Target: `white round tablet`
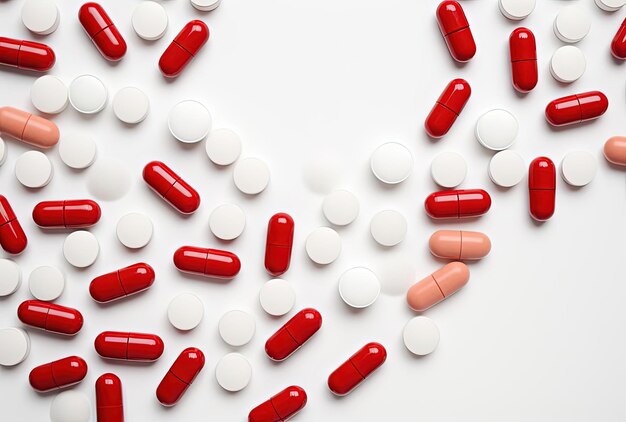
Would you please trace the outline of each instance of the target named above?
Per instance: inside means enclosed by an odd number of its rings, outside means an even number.
[[[51,422],[89,422],[91,419],[91,412],[92,414],[91,404],[86,394],[76,390],[70,390],[59,393],[52,402],[50,410],[50,418]]]
[[[53,174],[52,164],[45,154],[38,151],[28,151],[20,156],[16,161],[15,168],[15,174],[19,182],[26,187],[31,188],[41,188],[45,186],[51,181]]]
[[[209,218],[209,226],[212,233],[218,238],[224,240],[231,240],[235,239],[241,235],[245,227],[246,221],[244,212],[239,206],[232,204],[223,204],[213,210]]]
[[[6,160],[7,154],[6,146],[4,141],[0,136],[0,165],[4,164],[5,160]]]
[[[148,97],[141,89],[134,87],[126,87],[119,90],[115,95],[113,101],[113,110],[116,117],[121,121],[128,124],[137,124],[145,120],[149,112],[150,106]]]
[[[499,7],[502,14],[507,18],[513,20],[521,20],[525,18],[532,13],[535,7],[536,0],[499,0]]]
[[[591,19],[587,12],[578,5],[570,5],[561,9],[554,22],[554,31],[556,35],[561,41],[569,43],[575,43],[583,39],[589,32],[591,25]]]
[[[265,162],[257,158],[244,158],[246,159],[239,160],[235,166],[233,174],[233,179],[236,186],[239,190],[245,194],[252,195],[260,194],[267,186],[269,184],[270,176],[269,168]]]
[[[467,172],[467,164],[463,156],[455,152],[443,152],[436,156],[431,163],[431,175],[435,183],[446,188],[452,188],[461,184],[465,179]]]
[[[97,151],[96,143],[90,135],[84,132],[73,132],[69,133],[63,133],[59,143],[59,154],[61,159],[68,167],[76,169],[84,169],[92,165],[95,160]]]
[[[503,150],[509,148],[514,142],[517,136],[519,127],[517,119],[511,113],[506,110],[500,109],[495,109],[487,112],[480,116],[475,127],[475,135],[480,144],[489,149],[497,151]]]
[[[595,0],[596,5],[602,9],[603,10],[610,12],[616,11],[620,9],[625,5],[626,5],[626,0]]]
[[[186,331],[193,329],[199,325],[203,318],[204,314],[204,305],[199,297],[191,293],[182,293],[172,299],[169,305],[167,314],[170,322],[173,326],[179,330]]]
[[[51,0],[26,0],[23,5],[21,12],[22,22],[27,29],[36,34],[43,35],[48,35],[55,31],[58,27],[60,19],[59,15],[59,11],[55,2]]]
[[[92,265],[95,261],[99,253],[99,244],[97,238],[90,232],[82,230],[72,232],[72,233],[66,237],[63,247],[63,253],[67,261],[72,265],[79,268],[84,268]]]
[[[355,267],[344,272],[340,277],[338,286],[340,295],[344,302],[348,305],[355,308],[364,308],[369,306],[375,302],[379,295],[381,286],[377,276],[369,269],[362,267]]]
[[[573,186],[578,187],[584,186],[590,183],[595,176],[597,169],[597,162],[594,156],[590,153],[586,151],[574,151],[566,154],[561,163],[561,173],[564,181]]]
[[[507,188],[514,186],[520,183],[525,174],[526,170],[523,158],[518,153],[508,150],[498,152],[492,157],[489,164],[489,176],[493,183],[499,186]]]
[[[107,103],[108,96],[108,92],[102,81],[93,75],[81,75],[72,81],[69,87],[69,100],[71,105],[79,112],[85,114],[94,114],[103,110]]]
[[[132,16],[132,27],[140,38],[151,41],[159,39],[165,34],[168,26],[168,17],[166,12],[162,5],[154,1],[143,1],[135,7]]]
[[[36,80],[31,87],[31,100],[34,107],[42,113],[53,114],[61,113],[66,107],[68,102],[68,89],[60,78],[50,75],[44,75]]]
[[[241,141],[239,135],[229,129],[222,128],[211,131],[205,144],[206,153],[211,161],[217,165],[224,166],[234,163],[240,156],[242,148]]]
[[[24,361],[29,354],[30,350],[30,339],[26,331],[18,328],[4,328],[0,330],[0,366],[14,366]]]
[[[404,240],[407,230],[407,222],[404,216],[397,211],[393,210],[385,210],[376,214],[372,219],[370,225],[370,231],[372,236],[376,242],[383,246],[389,247],[397,245]]]
[[[290,283],[283,279],[273,279],[266,282],[261,288],[259,296],[260,303],[265,312],[273,316],[281,316],[287,314],[295,306],[296,295],[294,290]]]
[[[255,333],[255,319],[249,314],[240,310],[233,310],[224,314],[220,319],[218,325],[219,333],[224,342],[231,346],[238,347],[249,343]]]
[[[210,11],[216,9],[220,4],[221,0],[191,0],[191,2],[192,6],[198,10],[203,11]]]
[[[116,232],[118,240],[126,247],[132,249],[136,249],[144,247],[150,242],[153,232],[153,225],[151,219],[144,214],[138,213],[128,213],[120,218],[117,223]]]
[[[252,367],[249,361],[242,355],[238,353],[230,353],[221,358],[217,363],[215,373],[216,379],[219,385],[226,390],[232,392],[236,392],[242,390],[249,384],[252,374]]]
[[[60,297],[64,290],[65,286],[65,278],[63,273],[57,268],[50,266],[41,266],[32,271],[29,277],[29,288],[32,296],[41,301],[53,301]]]
[[[357,217],[359,213],[359,201],[353,193],[346,190],[337,190],[330,193],[324,200],[322,207],[324,216],[332,224],[339,226],[344,226],[353,222]]]
[[[196,143],[205,138],[211,129],[212,123],[212,118],[210,112],[204,105],[197,101],[191,100],[186,100],[180,102],[173,107],[170,112],[168,118],[168,126],[171,133],[178,141],[185,143]]]
[[[374,152],[371,158],[371,169],[374,175],[382,182],[388,184],[397,184],[407,179],[412,171],[413,162],[413,158],[409,150],[402,144],[394,142],[390,142],[379,146]]]
[[[89,170],[87,184],[88,189],[93,196],[99,199],[109,201],[118,199],[124,196],[130,189],[132,180],[129,171],[122,162],[114,159],[104,158],[97,161]]]
[[[0,297],[2,297],[10,295],[17,291],[21,283],[21,271],[19,266],[13,261],[9,259],[0,259]]]
[[[568,46],[563,46],[556,50],[551,59],[550,66],[550,71],[553,77],[558,81],[564,83],[570,83],[575,81],[581,77],[584,73],[586,68],[586,61],[585,56],[581,50],[575,46],[567,45]]]
[[[422,356],[432,353],[438,346],[440,338],[439,330],[436,324],[429,318],[422,316],[417,316],[409,321],[404,328],[403,333],[403,339],[406,347],[411,353]]]
[[[320,227],[310,233],[306,240],[305,249],[310,259],[314,262],[321,265],[326,265],[332,263],[339,257],[341,250],[341,239],[338,233],[333,229],[326,227]]]

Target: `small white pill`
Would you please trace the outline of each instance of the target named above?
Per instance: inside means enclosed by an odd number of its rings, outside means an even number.
[[[4,328],[0,330],[0,366],[14,366],[24,361],[30,353],[30,339],[26,331],[19,328]]]
[[[389,247],[397,245],[404,240],[407,230],[407,222],[404,216],[395,210],[385,210],[376,214],[372,219],[370,225],[370,231],[372,236],[376,242],[383,246]]]
[[[197,101],[191,100],[186,100],[180,102],[173,107],[170,112],[168,118],[168,126],[171,133],[178,141],[185,143],[195,143],[199,142],[205,138],[211,129],[212,123],[212,118],[210,112],[204,105]]]
[[[108,92],[102,81],[93,75],[81,75],[72,81],[69,88],[69,100],[71,105],[79,112],[85,114],[94,114],[99,112],[104,109],[107,103],[108,96]]]
[[[22,21],[25,27],[32,32],[39,35],[47,35],[53,33],[58,27],[60,19],[59,15],[59,11],[55,2],[51,0],[26,0],[23,5],[21,12]]]
[[[59,154],[61,159],[68,167],[76,169],[84,169],[92,165],[95,160],[97,152],[96,142],[94,140],[89,134],[82,132],[71,132],[73,133],[62,134],[59,144]]]
[[[109,201],[118,199],[124,196],[130,189],[132,180],[129,172],[125,165],[120,161],[114,159],[104,158],[97,161],[91,168],[88,174],[87,186],[92,195],[99,199]]]
[[[32,295],[37,299],[43,301],[53,301],[60,297],[64,290],[65,286],[65,278],[63,273],[57,268],[50,266],[41,266],[32,271],[29,277],[29,288]]]
[[[242,390],[249,384],[252,374],[252,367],[249,361],[242,355],[238,353],[230,353],[221,358],[216,365],[215,374],[218,384],[224,389],[231,392],[236,392]]]
[[[561,41],[569,43],[576,43],[583,39],[589,32],[591,25],[591,20],[589,15],[578,5],[570,5],[561,9],[554,22],[554,31],[556,35]]]
[[[465,179],[467,172],[467,164],[464,158],[459,154],[455,152],[443,152],[436,156],[431,163],[431,175],[435,183],[446,188],[452,188],[461,184]]]
[[[9,259],[0,259],[0,297],[8,296],[18,290],[21,284],[21,271],[19,266],[13,261]]]
[[[509,150],[505,150],[494,155],[490,161],[489,168],[489,176],[493,183],[499,186],[508,188],[516,185],[520,183],[524,176],[526,171],[524,161],[518,153]]]
[[[626,5],[626,0],[595,0],[596,5],[603,10],[610,12],[616,11],[620,9],[625,5]]]
[[[210,11],[216,9],[220,4],[221,0],[191,0],[191,2],[192,6],[198,10],[203,11]]]
[[[28,151],[20,156],[16,161],[15,168],[15,175],[19,182],[26,187],[31,188],[41,188],[45,186],[51,181],[53,174],[53,167],[46,155],[38,151]]]
[[[67,261],[75,267],[82,268],[88,267],[94,263],[99,253],[99,244],[97,238],[91,233],[87,231],[81,230],[72,233],[66,237],[63,247],[63,253]]]
[[[0,167],[5,161],[7,156],[7,152],[6,147],[4,140],[0,137]]]
[[[231,240],[235,239],[241,235],[245,227],[246,221],[244,212],[239,206],[232,204],[223,204],[213,210],[209,218],[209,226],[212,233],[218,238],[224,240]]]
[[[233,179],[236,186],[243,194],[254,195],[261,193],[267,186],[269,184],[270,176],[269,168],[265,162],[257,158],[244,158],[246,159],[239,160],[235,166],[233,174]]]
[[[296,295],[294,290],[290,283],[283,279],[272,279],[264,284],[260,291],[259,298],[261,306],[265,312],[273,316],[281,316],[287,314],[295,306]]]
[[[475,135],[480,144],[489,149],[496,151],[507,149],[513,144],[517,136],[519,127],[517,119],[508,111],[501,109],[495,109],[487,112],[480,116],[475,127]]]
[[[206,153],[211,161],[216,164],[222,166],[226,166],[235,162],[240,156],[242,148],[241,141],[239,135],[231,130],[222,128],[211,131],[205,144]]]
[[[355,308],[364,308],[373,304],[379,296],[381,287],[380,282],[375,274],[369,269],[362,267],[355,267],[344,272],[340,277],[338,286],[340,295],[344,302],[348,305]]]
[[[139,37],[146,40],[151,41],[159,39],[165,34],[168,26],[168,17],[166,12],[162,5],[153,1],[143,1],[134,8],[131,21],[133,28]]]
[[[532,13],[535,7],[536,0],[499,0],[499,7],[502,14],[507,18],[513,20],[521,20],[525,18]]]
[[[330,223],[339,226],[344,226],[353,222],[357,217],[359,213],[359,201],[353,193],[346,190],[337,190],[330,193],[324,200],[322,208],[325,217]]]
[[[170,322],[177,330],[188,331],[198,326],[202,320],[204,315],[204,306],[199,297],[191,293],[182,293],[172,299],[169,305],[167,314]]]
[[[577,47],[569,45],[563,46],[556,50],[551,59],[550,66],[550,71],[553,77],[558,81],[564,83],[570,83],[575,81],[581,77],[584,73],[586,68],[586,61],[585,56],[581,50]]]
[[[321,265],[326,265],[332,263],[339,257],[341,250],[341,239],[338,233],[333,229],[326,227],[320,227],[310,233],[306,240],[305,249],[310,259],[314,262]]]
[[[436,324],[429,318],[422,316],[417,316],[410,320],[406,325],[403,332],[403,339],[406,347],[411,353],[422,356],[432,353],[438,346],[440,338],[439,330]]]
[[[412,171],[413,162],[413,158],[409,150],[404,145],[394,142],[390,142],[379,146],[374,152],[371,158],[371,170],[378,179],[384,183],[389,184],[397,184],[407,179]]]
[[[128,213],[120,218],[117,223],[116,232],[118,240],[126,247],[132,249],[137,249],[142,248],[150,242],[153,232],[153,225],[151,220],[147,215],[139,213]]]
[[[119,90],[115,95],[113,101],[113,111],[117,118],[123,122],[129,124],[137,124],[145,120],[149,112],[150,104],[148,97],[143,91],[135,87],[126,87]]]
[[[564,181],[573,186],[578,187],[584,186],[590,183],[595,176],[597,169],[597,162],[594,156],[590,153],[586,151],[573,151],[566,154],[561,163],[561,173]]]
[[[57,395],[52,402],[50,409],[50,418],[51,422],[89,422],[91,419],[92,410],[90,401],[86,394],[76,390],[68,390]]]
[[[220,335],[224,342],[231,346],[238,347],[242,346],[250,342],[255,333],[256,328],[254,318],[246,312],[239,310],[233,310],[225,313],[220,319],[218,325],[218,330]]]
[[[44,75],[36,80],[31,88],[31,100],[34,107],[42,113],[53,114],[61,113],[67,107],[68,101],[68,87],[58,78],[51,75]]]

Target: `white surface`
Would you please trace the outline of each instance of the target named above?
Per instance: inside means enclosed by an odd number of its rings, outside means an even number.
[[[83,268],[91,266],[95,261],[99,253],[99,244],[97,238],[90,232],[83,230],[73,232],[67,236],[63,244],[63,254],[68,263],[77,268]]]
[[[50,418],[51,422],[87,422],[91,420],[92,412],[92,407],[88,396],[84,393],[74,390],[60,392],[52,402],[50,408]]]
[[[573,186],[580,187],[587,185],[594,179],[597,171],[597,161],[593,154],[587,151],[573,151],[566,154],[561,163],[561,174],[564,181]]]
[[[97,148],[96,143],[92,136],[85,132],[73,132],[65,133],[64,131],[60,138],[58,150],[61,159],[68,167],[76,169],[84,169],[92,165],[95,160],[97,152]]]
[[[132,180],[129,171],[123,162],[117,159],[105,158],[101,158],[90,168],[87,178],[87,188],[90,193],[98,199],[109,201],[117,200],[126,195],[130,189],[132,184]]]
[[[21,284],[21,270],[18,264],[9,259],[0,259],[0,297],[11,295],[18,290]]]
[[[155,1],[143,1],[135,7],[132,16],[132,26],[138,36],[149,41],[159,40],[166,32],[168,25],[168,16],[163,6]]]
[[[73,80],[70,84],[69,89],[69,100],[71,105],[79,112],[85,114],[94,114],[103,110],[107,103],[108,95],[107,89],[101,80],[95,76],[91,75],[81,75]]]
[[[626,5],[626,0],[595,0],[596,4],[602,9],[609,12],[616,11],[620,9],[625,5]]]
[[[68,101],[68,88],[62,80],[52,75],[44,75],[35,81],[31,89],[31,100],[34,107],[42,113],[53,114],[57,114],[61,112],[67,107]]]
[[[53,174],[52,164],[46,155],[38,151],[28,151],[20,156],[17,160],[15,166],[15,175],[18,181],[27,188],[41,188],[45,186],[51,181]]]
[[[395,210],[383,210],[374,215],[370,223],[370,233],[376,242],[383,246],[389,247],[397,245],[403,241],[407,233],[407,229],[408,225],[405,217],[399,212]]]
[[[411,319],[406,325],[403,331],[403,336],[404,344],[411,353],[421,356],[427,355],[433,352],[438,346],[440,339],[440,333],[436,324],[429,318],[423,316],[419,316]]]
[[[335,261],[339,256],[341,252],[341,239],[338,233],[333,229],[326,227],[320,227],[311,232],[306,239],[306,252],[310,259],[317,264],[326,265]]]
[[[5,141],[0,137],[0,167],[6,160],[7,154],[6,145]]]
[[[212,123],[212,118],[210,112],[202,103],[192,100],[186,100],[178,103],[172,108],[168,116],[168,125],[171,135],[182,143],[197,143],[204,139],[208,134],[211,129]]]
[[[21,12],[21,16],[24,26],[32,32],[39,35],[48,35],[55,31],[58,27],[60,20],[59,15],[59,11],[55,2],[51,0],[26,0],[23,5]]]
[[[514,20],[521,20],[525,18],[532,13],[535,7],[536,0],[499,0],[499,8],[503,15],[509,19]]]
[[[370,163],[372,172],[382,182],[388,184],[397,184],[407,179],[411,173],[413,162],[413,157],[407,147],[397,142],[390,142],[381,145],[373,152]]]
[[[467,174],[467,164],[463,156],[455,152],[448,151],[438,154],[433,160],[431,164],[431,175],[435,183],[445,188],[452,188],[458,186],[464,181]]]
[[[218,238],[224,240],[231,240],[235,239],[241,235],[246,225],[246,220],[244,212],[240,207],[234,204],[224,204],[215,208],[211,213],[209,220],[209,226],[212,233]]]
[[[325,198],[322,205],[323,214],[330,223],[339,226],[344,226],[353,222],[357,217],[359,213],[359,202],[355,195],[351,192],[346,190],[341,189],[332,192],[327,196]]]
[[[198,326],[204,317],[204,306],[200,298],[194,294],[190,293],[181,293],[172,299],[169,304],[167,312],[168,319],[173,326],[179,330],[186,331],[192,330]]]
[[[153,232],[153,225],[151,219],[145,214],[133,212],[135,213],[129,213],[121,217],[118,221],[116,229],[116,234],[119,241],[128,248],[133,249],[137,249],[145,247],[151,240]]]
[[[350,269],[343,273],[339,279],[338,287],[340,296],[346,304],[354,308],[364,308],[368,307],[374,303],[378,297],[380,292],[380,282],[374,273],[369,269],[362,267],[356,267]]]
[[[211,161],[217,165],[224,166],[232,164],[239,158],[242,149],[241,140],[238,134],[229,129],[222,128],[213,130],[209,135],[205,144],[206,153]]]
[[[221,358],[216,365],[215,373],[216,379],[219,385],[226,390],[232,392],[237,392],[242,390],[249,384],[252,374],[252,367],[249,361],[242,355],[238,353],[229,353]]]
[[[135,87],[126,87],[119,90],[114,96],[112,105],[114,113],[118,119],[127,124],[137,124],[145,120],[149,112],[150,104],[148,96],[141,90]]]
[[[269,183],[270,177],[270,172],[266,163],[258,158],[245,158],[236,163],[233,173],[233,180],[237,188],[243,193],[249,195],[255,195],[264,191]]]
[[[29,354],[30,350],[30,338],[26,331],[18,328],[4,328],[0,330],[0,366],[14,366],[24,361]]]
[[[486,148],[496,151],[507,149],[514,143],[518,133],[519,127],[519,123],[513,114],[507,110],[499,109],[494,109],[486,112],[480,116],[476,124],[475,131],[475,135],[480,144]]]
[[[501,187],[510,188],[520,183],[526,174],[526,167],[523,158],[516,152],[509,150],[499,152],[492,157],[489,163],[489,176],[493,183]]]
[[[191,0],[191,4],[197,9],[201,11],[210,11],[215,9],[220,5],[221,1],[222,0]]]
[[[256,326],[254,318],[249,313],[239,310],[233,310],[224,314],[219,320],[218,329],[220,336],[225,343],[234,347],[240,347],[250,342],[256,331]]]
[[[296,294],[293,288],[289,282],[283,279],[273,279],[265,282],[259,293],[259,302],[264,311],[273,316],[281,316],[287,314],[294,307],[296,299]]]
[[[557,81],[565,83],[570,83],[575,81],[580,78],[584,74],[586,67],[586,60],[583,52],[577,47],[568,45],[558,48],[551,57],[550,66],[550,70],[552,75]]]
[[[591,19],[590,14],[577,4],[573,4],[562,8],[559,12],[554,22],[554,31],[556,35],[562,42],[575,43],[580,41],[589,33],[591,26]]]
[[[53,301],[60,297],[64,290],[65,286],[65,278],[63,273],[58,268],[50,266],[42,266],[34,269],[29,276],[29,289],[32,295],[37,299],[43,301]]]

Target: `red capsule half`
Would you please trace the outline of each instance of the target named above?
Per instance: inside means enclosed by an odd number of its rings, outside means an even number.
[[[265,255],[265,267],[268,273],[275,277],[283,274],[288,270],[290,263],[292,251],[294,234],[294,222],[291,216],[285,213],[278,213],[271,217],[268,224]]]
[[[531,216],[536,220],[541,221],[546,221],[554,214],[555,208],[556,178],[556,169],[554,163],[548,157],[538,157],[532,161],[529,167],[529,174],[528,178],[529,188],[529,207]]]
[[[99,3],[91,2],[84,4],[79,10],[78,17],[80,22],[88,35],[104,58],[110,61],[118,61],[122,59],[128,49],[124,39],[108,15]]]
[[[487,213],[491,205],[491,199],[489,194],[485,191],[481,189],[473,189],[469,190],[450,190],[435,192],[428,196],[425,201],[425,209],[428,216],[434,219],[461,218],[477,217]]]
[[[159,336],[152,334],[134,333],[124,332],[106,331],[99,334],[96,338],[94,344],[96,351],[101,357],[111,359],[137,361],[156,361],[162,354],[164,350],[164,344],[162,340]]]
[[[72,356],[41,365],[33,369],[29,375],[29,381],[32,388],[39,392],[45,392],[71,386],[77,384],[83,380],[87,374],[88,368],[87,363],[81,358],[77,356]]]
[[[101,210],[99,206],[94,200],[82,199],[80,200],[68,200],[48,201],[40,202],[34,207],[32,215],[34,221],[39,227],[46,228],[85,228],[95,225],[99,220],[101,216]]]
[[[54,66],[56,60],[54,51],[47,45],[30,41],[13,39],[4,37],[0,37],[0,64],[21,69],[35,71],[44,72],[50,69]]]
[[[538,81],[538,71],[537,60],[536,43],[534,35],[529,29],[521,27],[514,30],[511,34],[509,40],[511,66],[512,82],[515,89],[522,93],[526,93],[532,90],[536,85]]]
[[[106,373],[97,378],[95,385],[96,400],[97,422],[124,422],[122,385],[121,380],[114,374],[110,373]]]
[[[172,78],[177,77],[195,56],[209,38],[209,30],[206,24],[199,20],[193,20],[187,23],[164,52],[159,61],[159,67],[162,73],[165,77]]]
[[[591,91],[585,93],[577,94],[564,97],[554,100],[547,105],[545,112],[546,119],[552,126],[563,126],[596,119],[605,113],[608,108],[609,104],[607,97],[601,91]]]
[[[425,129],[428,135],[433,138],[441,138],[448,132],[465,106],[471,95],[471,88],[468,82],[461,78],[453,80],[447,85],[427,117],[425,123]]]
[[[386,349],[379,343],[372,342],[367,344],[360,349],[338,368],[332,372],[328,379],[328,386],[333,393],[340,396],[347,395],[363,381],[373,372],[385,362],[387,355]]]
[[[248,422],[281,422],[287,420],[304,408],[307,402],[307,395],[304,389],[298,386],[290,386],[273,396],[268,400],[255,407],[249,414],[248,418]]]
[[[78,310],[51,303],[35,300],[28,300],[21,303],[18,308],[17,314],[22,323],[51,332],[68,335],[74,335],[79,332],[83,325],[83,316]]]
[[[466,17],[463,9],[457,1],[444,1],[437,7],[437,18],[440,30],[445,40],[451,55],[457,62],[466,62],[473,58],[476,52],[476,45]]]
[[[611,43],[611,52],[614,57],[622,60],[626,60],[626,18],[621,24]]]
[[[241,266],[239,258],[233,253],[227,251],[189,246],[183,246],[176,250],[173,257],[174,264],[180,271],[197,274],[219,279],[232,279],[239,273]]]
[[[318,311],[312,308],[305,308],[296,314],[268,339],[265,345],[266,354],[273,360],[277,361],[281,361],[286,359],[297,350],[319,330],[322,324],[322,316]]]
[[[162,405],[167,406],[173,406],[178,402],[192,383],[205,364],[205,358],[203,352],[197,348],[191,347],[182,351],[160,383],[156,391],[157,398]]]
[[[200,197],[196,190],[194,189],[163,163],[158,161],[152,161],[145,166],[143,172],[143,177],[146,183],[158,194],[181,213],[186,214],[191,214],[197,210],[201,201]]]
[[[138,263],[97,277],[90,282],[89,293],[95,301],[102,303],[108,302],[138,293],[151,287],[155,279],[155,273],[152,267],[145,263]]]
[[[0,245],[7,253],[14,254],[20,254],[27,247],[27,237],[6,197],[0,194]]]

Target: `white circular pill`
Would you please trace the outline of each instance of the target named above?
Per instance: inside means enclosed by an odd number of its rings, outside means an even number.
[[[224,240],[231,240],[235,239],[241,235],[245,227],[246,221],[244,212],[239,206],[232,204],[223,204],[213,210],[209,218],[209,226],[212,233],[218,238]]]
[[[0,366],[14,366],[24,361],[29,354],[30,350],[30,339],[26,331],[19,328],[4,328],[0,330]]]
[[[97,151],[96,143],[92,137],[88,134],[83,132],[72,132],[67,134],[63,133],[59,143],[59,154],[61,159],[68,167],[76,169],[84,169],[92,165],[95,160]]]
[[[443,152],[436,156],[431,163],[431,175],[436,184],[446,188],[452,188],[461,184],[465,179],[467,172],[467,164],[463,156],[455,152]]]
[[[409,321],[404,328],[403,333],[403,339],[406,347],[411,353],[422,356],[432,353],[438,346],[440,338],[439,330],[436,324],[429,318],[422,316],[417,316]]]
[[[197,101],[191,100],[186,100],[180,102],[173,107],[170,112],[168,118],[168,126],[171,133],[178,141],[185,143],[196,143],[205,138],[211,129],[212,123],[212,118],[210,112],[204,105]]]
[[[535,7],[536,0],[499,0],[499,7],[502,14],[507,18],[513,20],[521,20],[525,18],[532,13]]]
[[[94,114],[103,110],[107,103],[108,96],[108,92],[102,81],[93,75],[81,75],[72,81],[69,88],[69,100],[71,105],[79,112],[85,114]]]
[[[91,404],[86,394],[76,390],[70,390],[59,393],[53,400],[50,409],[50,418],[51,422],[89,422],[91,419],[91,412],[92,414]]]
[[[563,46],[556,50],[551,59],[550,66],[550,71],[553,77],[558,81],[564,83],[570,83],[575,81],[581,77],[584,73],[586,68],[586,61],[585,56],[581,50],[577,47],[569,45]]]
[[[179,330],[186,331],[193,329],[199,325],[203,318],[204,314],[204,305],[199,297],[191,293],[182,293],[172,299],[168,307],[168,319],[173,326]]]
[[[50,75],[44,75],[36,80],[31,87],[31,100],[34,107],[42,113],[53,114],[61,113],[66,107],[68,103],[68,89],[64,83],[57,77]]]
[[[409,150],[402,144],[394,142],[390,142],[381,145],[375,150],[371,158],[371,169],[374,175],[382,182],[388,184],[397,184],[407,179],[412,171],[413,162],[413,158]]]
[[[5,160],[6,160],[7,154],[6,146],[4,141],[0,136],[0,165],[4,164]]]
[[[489,149],[497,151],[503,150],[509,148],[514,142],[517,136],[519,127],[517,119],[508,111],[501,109],[495,109],[487,112],[480,116],[475,127],[475,135],[480,144]]]
[[[82,230],[73,232],[65,238],[63,248],[63,253],[67,261],[75,267],[82,268],[88,267],[94,263],[99,253],[99,244],[97,238],[90,232]]]
[[[244,158],[246,159],[239,160],[235,166],[233,173],[233,179],[236,186],[239,190],[245,194],[252,195],[256,195],[266,189],[270,179],[270,173],[267,164],[263,161],[257,158]]]
[[[132,24],[133,28],[139,37],[146,40],[151,41],[159,39],[165,34],[168,26],[168,17],[166,12],[162,5],[154,1],[143,1],[135,7],[132,16]]]
[[[104,158],[97,161],[90,169],[88,175],[87,186],[92,195],[101,200],[115,200],[124,196],[130,189],[132,180],[129,171],[122,162],[114,159]]]
[[[573,186],[578,187],[584,186],[590,183],[595,176],[597,169],[597,162],[594,156],[590,153],[586,151],[574,151],[566,154],[561,163],[561,173],[564,181]]]
[[[376,214],[372,219],[370,225],[370,231],[372,236],[376,242],[383,246],[391,247],[396,245],[403,241],[406,235],[407,229],[407,222],[404,216],[395,210],[385,210]]]
[[[283,279],[273,279],[266,282],[261,288],[259,296],[260,303],[265,312],[273,316],[281,316],[287,314],[293,307],[295,305],[296,295],[294,290],[290,283]]]
[[[220,4],[221,0],[191,0],[191,2],[192,6],[198,10],[203,11],[210,11],[216,9]]]
[[[0,259],[0,297],[2,297],[10,295],[17,291],[21,283],[21,271],[19,266],[13,261],[9,259]]]
[[[135,87],[126,87],[119,90],[114,96],[112,105],[114,113],[118,119],[127,124],[137,124],[145,120],[149,112],[150,104],[148,97],[143,91]]]
[[[238,347],[249,343],[255,333],[255,319],[249,314],[240,310],[233,310],[225,313],[220,319],[218,325],[219,333],[224,342],[231,346]]]
[[[591,25],[591,20],[589,15],[578,5],[570,5],[561,9],[554,22],[554,31],[556,35],[561,41],[569,43],[575,43],[583,39],[589,32]]]
[[[249,384],[252,374],[252,367],[249,361],[242,355],[238,353],[230,353],[221,358],[216,365],[215,374],[218,384],[224,389],[231,392],[236,392],[242,390]]]
[[[19,182],[26,187],[31,188],[41,188],[45,186],[51,181],[53,174],[52,164],[45,154],[38,151],[28,151],[20,156],[16,161],[15,168],[15,174]]]
[[[359,213],[359,201],[353,193],[346,190],[337,190],[330,193],[324,200],[322,207],[324,216],[332,224],[339,226],[344,226],[353,222],[357,217]]]
[[[516,185],[520,183],[524,176],[526,171],[523,158],[517,153],[509,150],[499,152],[492,157],[489,164],[489,176],[493,183],[499,186],[508,188]]]
[[[59,11],[55,2],[51,0],[26,0],[21,11],[22,22],[27,29],[36,34],[43,35],[48,35],[55,31],[58,27],[60,19],[59,15]]]
[[[214,130],[210,133],[205,144],[206,153],[211,161],[217,165],[224,166],[234,163],[240,156],[242,148],[241,141],[239,135],[229,129],[222,129],[224,128]]]
[[[379,296],[381,287],[380,282],[375,274],[369,269],[362,267],[355,267],[344,272],[340,277],[338,286],[340,295],[344,302],[348,305],[355,308],[364,308],[373,304]]]
[[[128,213],[120,218],[117,223],[116,232],[118,240],[126,247],[132,249],[137,249],[142,248],[150,242],[153,232],[153,225],[151,219],[146,215],[139,213]]]
[[[620,9],[625,5],[626,5],[626,0],[595,0],[596,5],[602,9],[603,10],[610,12],[616,11]]]
[[[29,288],[32,296],[41,301],[53,301],[60,297],[64,290],[65,286],[65,278],[63,273],[57,268],[50,266],[41,266],[32,271],[29,277]]]
[[[339,257],[341,250],[341,239],[338,233],[333,229],[326,227],[321,227],[312,231],[306,239],[305,249],[310,259],[314,262],[321,265],[326,265],[332,263]]]

